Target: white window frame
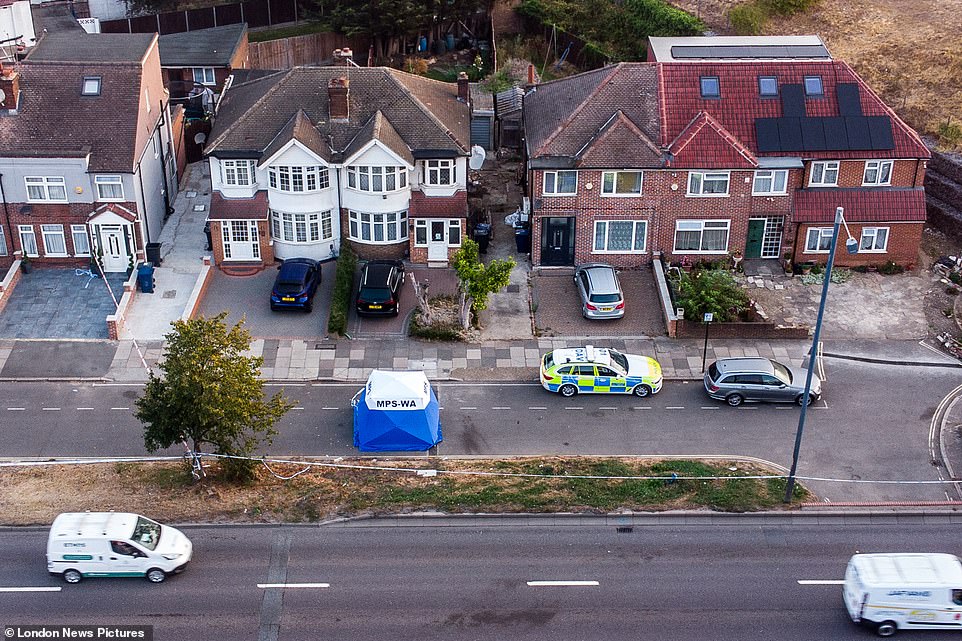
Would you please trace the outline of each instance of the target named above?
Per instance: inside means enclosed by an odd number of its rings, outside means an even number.
[[[144,90],[144,96],[146,112],[149,113],[151,112],[151,108],[149,94],[147,87]]]
[[[391,245],[407,241],[408,237],[408,210],[403,210],[396,212],[361,212],[349,210],[348,214],[349,228],[349,238],[359,243],[378,245]],[[395,237],[391,238],[391,227],[395,229]],[[378,239],[378,229],[380,229],[380,239]]]
[[[623,170],[625,171],[607,171],[602,173],[602,186],[601,193],[602,197],[639,197],[643,195],[644,179],[644,171]],[[637,192],[622,192],[618,191],[618,178],[623,174],[632,175],[637,176]]]
[[[462,243],[462,238],[463,236],[461,226],[461,219],[448,219],[447,234],[448,245],[452,247],[460,247]],[[454,242],[453,238],[455,233],[457,234],[457,242]]]
[[[575,170],[560,170],[556,171],[545,171],[543,174],[543,195],[548,196],[569,196],[577,194],[578,186],[578,172]],[[572,191],[557,191],[560,182],[559,177],[563,174],[574,174],[574,185]],[[550,177],[551,189],[549,192],[549,178]]]
[[[755,170],[752,191],[753,195],[787,195],[788,170]],[[769,180],[769,186],[767,190],[760,188],[759,181]],[[779,190],[775,189],[777,180],[780,175],[783,187]]]
[[[269,187],[278,191],[289,193],[310,193],[320,191],[330,187],[329,171],[327,167],[318,165],[312,166],[294,166],[281,165],[268,167]]]
[[[425,185],[430,186],[451,186],[456,184],[456,171],[454,159],[439,159],[437,160],[424,160],[424,175]],[[442,182],[442,175],[444,171],[448,171],[448,182]]]
[[[347,168],[349,189],[366,193],[390,193],[400,191],[408,187],[408,172],[405,166],[382,166],[352,165]],[[388,184],[393,177],[394,187],[389,189]],[[375,189],[375,184],[379,180],[381,184],[381,189]]]
[[[233,187],[248,187],[256,184],[256,161],[248,159],[241,159],[239,160],[221,160],[220,163],[222,184]]]
[[[805,249],[803,253],[810,254],[829,254],[831,247],[831,241],[834,231],[833,227],[809,227],[806,232]],[[827,243],[825,247],[821,248],[823,241]]]
[[[725,197],[729,196],[731,180],[730,172],[726,171],[723,172],[695,171],[688,174],[688,183],[687,196],[692,197]],[[706,182],[720,182],[724,180],[725,188],[725,192],[704,192]]]
[[[333,216],[331,210],[305,213],[295,213],[270,210],[271,234],[272,239],[277,241],[294,244],[311,244],[331,240],[333,236]]]
[[[94,179],[97,190],[98,201],[105,202],[120,202],[124,201],[123,177],[119,175],[97,175]],[[117,187],[118,185],[120,189],[120,193],[119,197],[105,196],[102,187]]]
[[[890,234],[890,227],[862,227],[858,253],[887,253],[887,245]],[[883,238],[880,248],[878,245],[879,232],[883,232]],[[870,247],[865,247],[866,240],[870,239]]]
[[[415,227],[414,246],[419,247],[428,247],[428,219],[415,219]],[[419,238],[423,233],[423,240],[419,240]]]
[[[676,220],[673,242],[673,253],[682,254],[727,254],[730,240],[730,220],[706,219],[708,220]],[[705,230],[725,230],[725,248],[708,250],[704,249],[705,243]],[[679,231],[688,233],[699,232],[699,249],[678,249],[678,235]]]
[[[44,249],[44,256],[49,257],[68,257],[64,228],[62,224],[41,224],[41,230]],[[51,247],[52,242],[59,242],[62,251],[54,251]]]
[[[5,256],[9,255],[9,251],[3,226],[0,223],[0,256]]]
[[[216,85],[215,70],[213,67],[192,67],[191,70],[193,82],[196,84],[211,85]],[[200,79],[198,81],[198,72],[200,72]]]
[[[591,254],[647,254],[647,232],[648,224],[646,220],[603,219],[594,221]],[[609,248],[611,231],[611,224],[632,224],[630,248],[626,250]],[[603,249],[598,249],[599,233],[603,239]],[[642,245],[640,249],[636,246],[640,237]]]
[[[891,185],[892,174],[894,169],[894,162],[891,160],[870,160],[865,162],[863,174],[863,186],[884,186]],[[870,171],[875,173],[875,177],[874,181],[869,178]],[[884,173],[886,179],[882,179]]]
[[[837,186],[840,169],[840,161],[813,161],[810,169],[809,186]],[[821,172],[820,181],[815,181],[816,168],[820,168]],[[830,182],[825,180],[826,176],[834,171],[834,180]]]
[[[39,249],[37,243],[36,234],[33,225],[18,225],[18,233],[20,238],[20,242],[23,255],[31,257],[39,257]]]
[[[27,202],[68,202],[65,180],[63,177],[47,176],[25,176],[25,182],[27,193]],[[51,190],[59,187],[63,192],[62,198],[57,198],[53,197]],[[39,197],[30,194],[32,188],[35,194],[38,189],[42,192]]]
[[[74,257],[91,256],[89,234],[86,225],[71,225],[71,229],[72,243],[74,251]],[[78,239],[82,239],[83,244],[86,245],[86,251],[78,251]]]

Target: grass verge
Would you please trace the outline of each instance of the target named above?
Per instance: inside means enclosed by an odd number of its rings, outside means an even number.
[[[741,462],[702,462],[687,460],[645,460],[620,458],[554,457],[500,460],[382,459],[346,460],[372,469],[315,468],[290,480],[279,479],[261,466],[251,484],[229,484],[217,479],[217,465],[211,464],[209,478],[193,484],[183,463],[130,463],[10,469],[0,473],[0,525],[49,524],[57,514],[67,511],[135,511],[165,522],[312,522],[337,517],[433,510],[451,513],[592,512],[698,509],[738,512],[783,508],[784,479],[747,479],[742,477],[773,474],[772,470]],[[720,477],[713,480],[672,480],[625,478],[571,478],[579,476],[613,477],[672,476],[685,477]],[[385,467],[440,470],[436,477],[379,469]],[[300,464],[271,465],[277,475],[288,476],[304,468]],[[795,501],[809,500],[807,491],[798,486]]]

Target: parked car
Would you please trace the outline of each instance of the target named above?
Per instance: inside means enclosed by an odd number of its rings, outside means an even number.
[[[744,401],[793,402],[803,404],[805,380],[807,373],[805,369],[791,367],[767,358],[753,357],[720,358],[709,366],[704,377],[705,389],[710,397],[719,400],[723,400],[733,407],[741,405]],[[817,400],[821,393],[820,379],[813,372],[809,398],[809,404]]]
[[[286,260],[280,265],[271,294],[270,304],[273,311],[284,309],[302,309],[306,312],[312,312],[312,301],[321,280],[321,268],[318,262],[309,258],[292,258]]]
[[[660,391],[663,381],[661,366],[656,360],[648,357],[621,353],[613,349],[588,347],[560,349],[546,353],[542,358],[540,370],[540,380],[543,387],[549,391],[558,393],[565,397],[572,397],[580,393],[619,393],[645,397]]]
[[[395,260],[373,260],[366,263],[362,268],[360,281],[356,299],[356,312],[361,315],[386,315],[397,316],[399,312],[399,297],[405,278],[405,272],[403,262]]]
[[[577,268],[574,277],[574,281],[578,289],[582,303],[582,315],[588,319],[615,319],[624,317],[625,305],[624,296],[619,281],[616,270],[611,266],[604,264],[587,264]]]

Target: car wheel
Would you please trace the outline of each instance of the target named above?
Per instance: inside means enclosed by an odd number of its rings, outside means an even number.
[[[744,402],[744,398],[738,394],[732,394],[727,396],[725,400],[730,406],[735,407],[739,406]]]
[[[278,311],[278,307],[276,305],[272,304],[271,303],[270,309],[271,307],[271,311]]]
[[[876,633],[881,637],[889,637],[894,635],[897,631],[897,624],[893,621],[883,621],[877,625],[876,629]]]
[[[804,394],[800,394],[800,395],[796,397],[795,401],[797,405],[802,406],[804,403]],[[816,400],[814,395],[810,394],[808,400],[808,404],[810,407],[815,400]]]
[[[304,307],[305,314],[306,313],[311,313],[313,308],[312,303],[308,302]]]
[[[162,570],[158,568],[152,568],[147,571],[146,576],[147,580],[153,583],[159,583],[163,582],[166,578],[166,573]]]
[[[79,583],[83,579],[82,574],[78,571],[74,569],[68,569],[63,572],[62,576],[65,582],[71,584],[75,584]]]
[[[564,397],[569,398],[576,396],[578,392],[578,388],[574,385],[570,384],[565,384],[560,387],[558,391],[560,395]]]
[[[633,390],[633,394],[638,397],[648,397],[651,393],[651,388],[646,385],[642,384],[636,386]]]

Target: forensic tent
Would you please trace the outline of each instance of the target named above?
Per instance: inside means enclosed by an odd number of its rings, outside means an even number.
[[[387,451],[425,451],[442,441],[438,400],[423,371],[396,371],[374,370],[369,376],[366,386],[356,394],[352,402],[354,418],[354,444],[359,450],[368,452]]]

